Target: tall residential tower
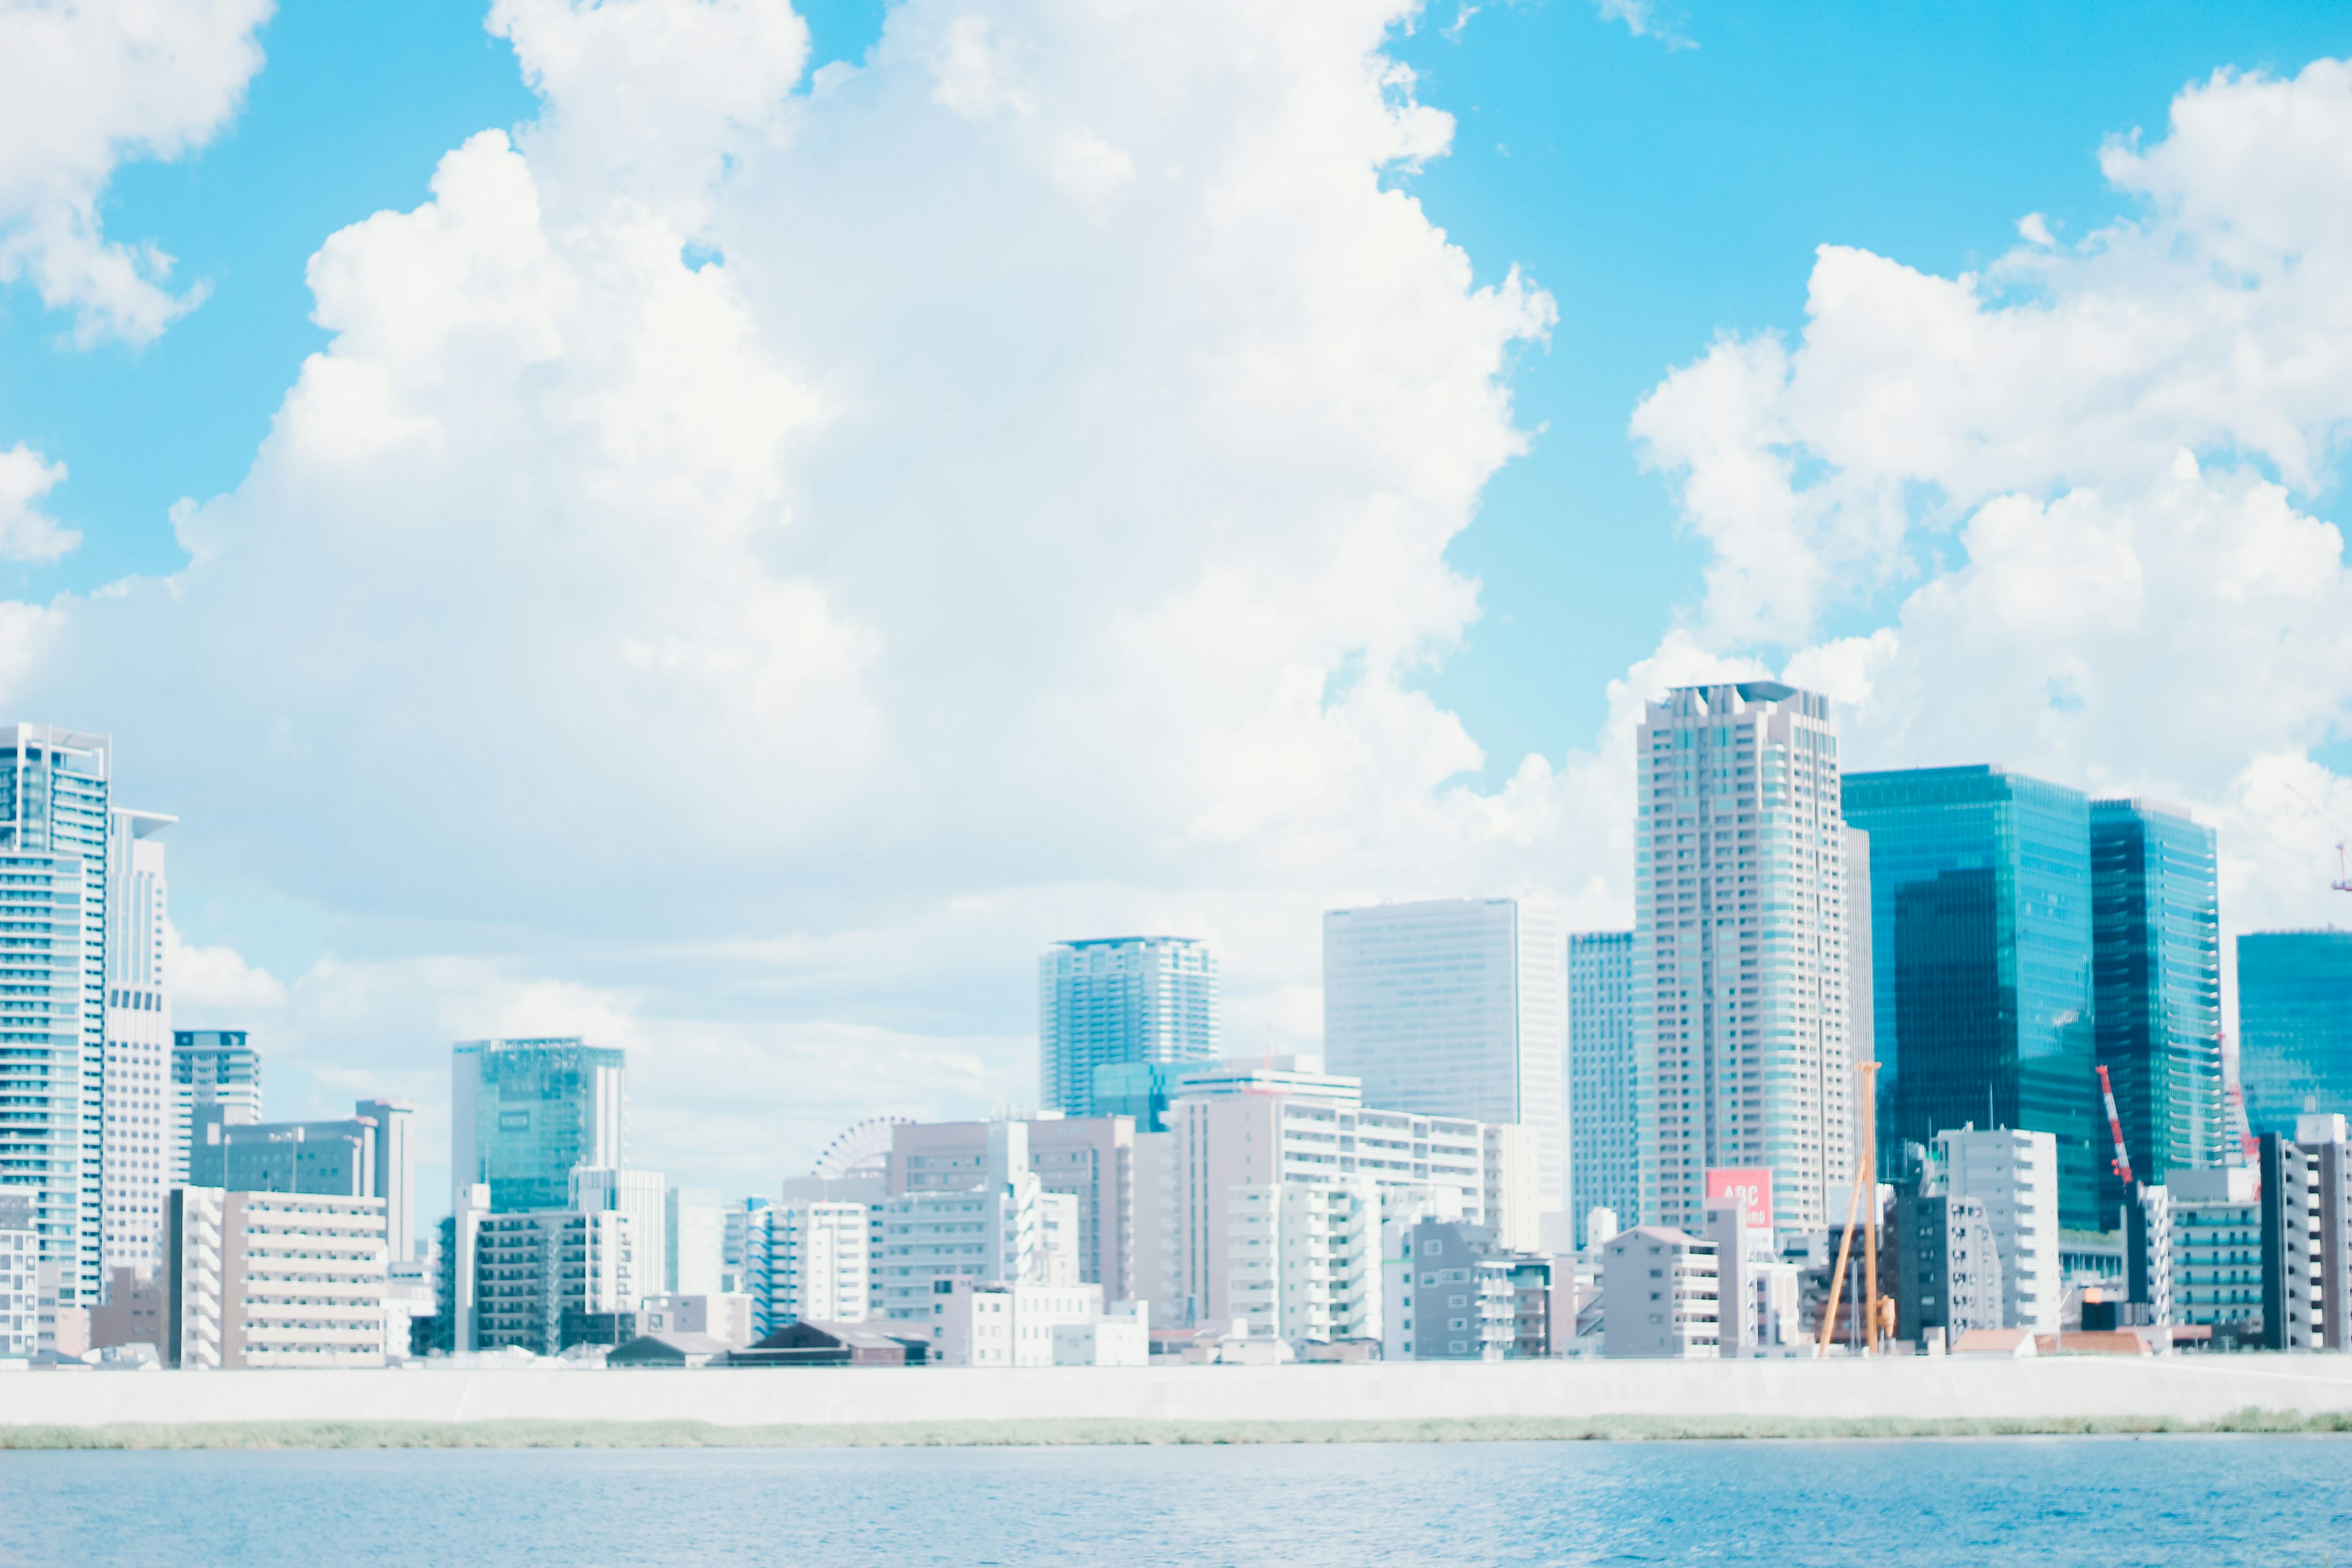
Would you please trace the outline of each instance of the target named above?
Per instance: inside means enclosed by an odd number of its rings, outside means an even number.
[[[1215,1060],[1219,1050],[1219,984],[1216,957],[1204,942],[1181,936],[1139,936],[1057,942],[1039,958],[1039,1108],[1080,1117],[1095,1113],[1097,1069],[1142,1067],[1170,1068]]]
[[[1325,1058],[1330,1072],[1359,1078],[1366,1102],[1422,1114],[1521,1125],[1533,1145],[1540,1205],[1549,1210],[1567,1201],[1560,1108],[1567,1016],[1564,927],[1555,908],[1533,899],[1474,897],[1327,910],[1323,951]]]
[[[1647,707],[1637,742],[1636,921],[1632,955],[1643,1221],[1698,1233],[1704,1226],[1710,1169],[1769,1169],[1775,1227],[1818,1230],[1843,1211],[1853,1173],[1855,1102],[1849,1019],[1849,833],[1842,817],[1837,736],[1827,699],[1773,680],[1675,689]]]
[[[1580,1228],[1592,1207],[1605,1207],[1631,1221],[1639,1217],[1640,1161],[1636,1131],[1638,1110],[1633,971],[1633,931],[1572,933],[1568,945],[1570,1014],[1568,1132],[1571,1214]]]

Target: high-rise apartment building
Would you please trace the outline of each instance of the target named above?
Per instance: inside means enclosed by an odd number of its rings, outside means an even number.
[[[1096,1071],[1140,1065],[1175,1066],[1215,1059],[1219,1035],[1219,985],[1216,956],[1202,940],[1170,936],[1136,936],[1056,942],[1039,958],[1040,1108],[1079,1116],[1095,1114]]]
[[[381,1367],[384,1363],[385,1260],[383,1201],[370,1197],[236,1192],[183,1185],[169,1197],[163,1277],[165,1362],[180,1368]]]
[[[1881,1169],[1894,1170],[1902,1143],[1928,1144],[1938,1133],[1966,1126],[2047,1131],[2055,1142],[2061,1219],[2070,1229],[2107,1230],[2118,1221],[2100,1202],[2106,1143],[2095,1069],[2094,906],[2089,802],[2082,793],[1995,767],[1968,766],[1851,774],[1845,781],[1845,820],[1868,834]],[[2159,880],[2158,897],[2185,896]]]
[[[761,1237],[770,1264],[765,1297],[755,1300],[755,1321],[765,1320],[762,1332],[801,1321],[855,1322],[866,1320],[878,1303],[875,1294],[872,1208],[865,1203],[789,1199],[782,1205],[760,1211]]]
[[[105,1013],[101,1136],[101,1251],[110,1279],[117,1268],[152,1269],[160,1260],[166,1197],[175,1166],[171,997],[164,972],[167,881],[163,832],[175,818],[114,806],[109,813]]]
[[[1639,1213],[1640,1160],[1636,1131],[1638,1111],[1633,966],[1633,931],[1571,933],[1567,952],[1570,1026],[1566,1119],[1570,1194],[1568,1211],[1579,1220],[1598,1206],[1623,1215]]]
[[[663,1174],[657,1172],[581,1164],[570,1171],[568,1209],[585,1213],[615,1212],[629,1214],[635,1252],[634,1279],[640,1292],[660,1295],[668,1257],[668,1190]]]
[[[191,1150],[202,1110],[219,1106],[222,1124],[258,1122],[262,1115],[263,1080],[261,1058],[243,1030],[175,1030],[172,1059],[172,1185],[189,1183]]]
[[[0,1016],[0,1092],[14,1113],[0,1121],[0,1181],[37,1188],[36,1224],[45,1261],[56,1264],[58,1302],[79,1312],[98,1300],[106,1253],[108,881],[111,749],[109,739],[44,724],[0,724],[0,847],[15,910],[29,922],[33,945],[11,951],[7,1007]]]
[[[667,1192],[665,1222],[664,1291],[675,1295],[697,1297],[721,1294],[726,1226],[723,1201],[715,1190],[673,1186]]]
[[[373,1193],[385,1201],[388,1258],[392,1263],[415,1262],[419,1255],[412,1135],[415,1108],[411,1101],[373,1098],[355,1102],[355,1116],[375,1122],[375,1172]]]
[[[1929,1188],[1980,1203],[1999,1262],[2003,1326],[2054,1333],[2059,1326],[2063,1289],[2059,1244],[2061,1199],[2055,1141],[2050,1133],[2010,1129],[1980,1130],[1966,1126],[1937,1134],[1930,1148],[1935,1170]]]
[[[1647,708],[1637,742],[1636,915],[1633,958],[1642,1216],[1648,1225],[1696,1234],[1706,1226],[1706,1172],[1720,1168],[1770,1169],[1776,1229],[1821,1229],[1843,1213],[1853,1173],[1855,1101],[1849,1029],[1853,969],[1850,878],[1867,873],[1842,817],[1837,734],[1827,699],[1776,681],[1676,689]]]
[[[1538,899],[1491,898],[1442,900],[1328,910],[1323,920],[1325,1058],[1333,1071],[1360,1079],[1368,1102],[1415,1113],[1522,1125],[1533,1151],[1540,1205],[1549,1210],[1567,1201],[1560,1116],[1567,1022],[1564,928],[1556,910]]]
[[[2139,1178],[2160,1183],[2168,1171],[2220,1165],[2225,1131],[2220,1004],[2220,947],[2215,834],[2180,812],[2141,800],[2093,801],[2089,824],[2093,899],[2095,1017],[2096,1061],[2108,1069],[2127,1152]],[[2101,1166],[2100,1228],[2112,1228],[2135,1194],[2108,1166]]]
[[[452,1152],[453,1211],[463,1211],[467,1191],[477,1182],[488,1184],[491,1212],[563,1209],[571,1203],[572,1172],[578,1167],[616,1168],[625,1164],[625,1053],[617,1048],[590,1047],[577,1037],[493,1039],[459,1042],[453,1047]],[[645,1268],[646,1277],[658,1278],[661,1255],[657,1250]]]
[[[2239,1030],[2239,1077],[2252,1131],[2292,1135],[2301,1113],[2352,1115],[2352,931],[2312,930],[2243,933],[2237,940],[2237,990]]]

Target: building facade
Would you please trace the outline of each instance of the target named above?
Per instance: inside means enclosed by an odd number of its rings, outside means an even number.
[[[1219,981],[1216,956],[1204,942],[1181,936],[1139,936],[1056,942],[1039,958],[1039,1106],[1072,1116],[1093,1115],[1097,1069],[1135,1064],[1176,1066],[1215,1059],[1219,1037]]]
[[[221,1107],[219,1121],[226,1124],[259,1122],[262,1119],[263,1071],[260,1053],[250,1045],[247,1030],[176,1030],[172,1053],[173,1092],[173,1184],[187,1184],[191,1173],[190,1155],[200,1113],[207,1107]]]
[[[0,850],[0,929],[9,939],[0,948],[0,1094],[10,1113],[0,1119],[0,1187],[25,1194],[41,1258],[57,1268],[68,1300],[80,1300],[85,1237],[93,1268],[101,1240],[88,1226],[83,1145],[98,1146],[97,1127],[85,1119],[84,953],[88,882],[81,859],[74,855]]]
[[[1845,818],[1869,835],[1880,1167],[1891,1170],[1903,1142],[1928,1143],[1937,1132],[1963,1126],[2021,1128],[2049,1133],[2056,1143],[2063,1222],[2073,1230],[2112,1229],[2118,1216],[2103,1209],[2100,1177],[2107,1158],[2096,1079],[2090,803],[2082,793],[1997,768],[1974,766],[1858,773],[1846,781]]]
[[[1567,1200],[1561,1119],[1568,1005],[1564,928],[1557,910],[1538,899],[1443,899],[1326,911],[1323,932],[1325,1058],[1333,1072],[1359,1079],[1368,1102],[1424,1114],[1526,1127],[1536,1162],[1539,1208],[1556,1208]]]
[[[378,1130],[373,1121],[361,1118],[313,1122],[235,1123],[223,1121],[225,1108],[217,1104],[198,1110],[189,1158],[189,1185],[231,1190],[376,1197]]]
[[[1619,1214],[1639,1214],[1641,1157],[1637,1139],[1638,1108],[1633,964],[1633,933],[1630,931],[1571,933],[1567,954],[1569,1008],[1568,1093],[1565,1111],[1570,1195],[1568,1212],[1580,1217],[1601,1206]]]
[[[1297,1182],[1234,1187],[1228,1194],[1229,1300],[1231,1320],[1253,1337],[1279,1337],[1296,1347],[1350,1340],[1380,1341],[1382,1337],[1381,1191],[1367,1174],[1323,1183]]]
[[[2352,930],[2244,932],[2237,940],[2237,1011],[2240,1033],[2239,1077],[2252,1131],[2292,1134],[2297,1117],[2305,1113],[2352,1115]]]
[[[1619,1233],[1603,1245],[1604,1353],[1610,1357],[1704,1359],[1720,1355],[1720,1303],[1718,1258],[1716,1244],[1671,1227],[1643,1226]]]
[[[1706,1224],[1706,1172],[1719,1168],[1769,1168],[1777,1229],[1822,1229],[1842,1212],[1853,1173],[1854,1100],[1849,1030],[1852,985],[1849,875],[1867,872],[1843,823],[1836,731],[1827,699],[1775,681],[1676,689],[1647,707],[1637,742],[1633,988],[1641,1191],[1637,1213],[1654,1227],[1694,1232]]]
[[[1982,1205],[2000,1269],[2002,1326],[2053,1334],[2059,1328],[2063,1289],[2060,1253],[2060,1182],[2055,1140],[2047,1132],[2006,1129],[1984,1130],[1965,1128],[1937,1133],[1931,1147],[1935,1185],[1951,1197],[1971,1199]]]
[[[0,1187],[0,1363],[27,1363],[37,1349],[40,1249],[35,1220],[36,1196],[33,1189]]]
[[[421,1243],[415,1203],[415,1163],[412,1143],[415,1107],[411,1101],[374,1098],[355,1102],[355,1116],[375,1123],[375,1170],[373,1194],[386,1203],[386,1237],[390,1258],[396,1263],[414,1262],[419,1258]]]
[[[185,1186],[172,1191],[168,1216],[163,1321],[165,1364],[186,1369],[381,1367],[385,1361],[383,1205],[379,1198],[248,1192]]]
[[[2004,1327],[2004,1305],[2000,1258],[1985,1201],[1974,1196],[1942,1194],[1902,1194],[1896,1198],[1894,1219],[1895,1335],[1900,1340],[1918,1342],[1928,1330],[1943,1332],[1948,1344],[1970,1330]]]
[[[934,1317],[935,1284],[964,1278],[983,1284],[1073,1285],[1078,1283],[1078,1203],[1072,1194],[1046,1192],[1029,1164],[1029,1121],[1009,1119],[987,1123],[987,1142],[980,1165],[958,1175],[961,1185],[920,1188],[888,1196],[877,1205],[876,1221],[881,1237],[873,1259],[869,1314],[906,1322],[929,1323]]]
[[[2225,1139],[2216,835],[2181,812],[2140,800],[2097,800],[2090,806],[2096,1062],[2108,1069],[2126,1149],[2137,1177],[2158,1183],[2171,1171],[2220,1165]],[[2114,1218],[2137,1198],[2110,1166],[2100,1166],[2099,1229],[2117,1228]]]
[[[579,1037],[459,1041],[453,1048],[452,1110],[453,1211],[472,1184],[487,1183],[494,1213],[562,1208],[570,1202],[571,1173],[577,1167],[617,1168],[625,1165],[624,1051],[587,1046]]]
[[[1136,1296],[1135,1124],[1124,1115],[1042,1117],[1024,1121],[1028,1166],[1045,1192],[1068,1194],[1076,1203],[1076,1252],[1080,1282],[1102,1285],[1107,1300],[1126,1300]],[[957,1191],[982,1181],[989,1156],[990,1121],[904,1122],[894,1125],[886,1177],[887,1194]]]
[[[174,1169],[171,994],[164,971],[167,884],[163,833],[174,818],[113,806],[109,812],[105,1018],[102,1092],[102,1255],[110,1283],[119,1268],[153,1270],[160,1259],[165,1200]]]
[[[858,1322],[875,1314],[871,1208],[863,1203],[789,1200],[767,1210],[765,1246],[769,1259],[763,1331],[801,1321]]]

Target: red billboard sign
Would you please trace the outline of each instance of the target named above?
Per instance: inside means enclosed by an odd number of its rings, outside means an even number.
[[[1744,1225],[1765,1229],[1772,1226],[1772,1173],[1769,1168],[1709,1168],[1706,1173],[1706,1198],[1710,1206],[1719,1202],[1736,1201],[1742,1209]]]

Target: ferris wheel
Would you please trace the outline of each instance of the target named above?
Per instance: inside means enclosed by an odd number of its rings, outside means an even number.
[[[814,1174],[827,1181],[884,1175],[893,1140],[894,1126],[912,1123],[914,1118],[892,1115],[861,1119],[835,1137],[816,1159]]]

